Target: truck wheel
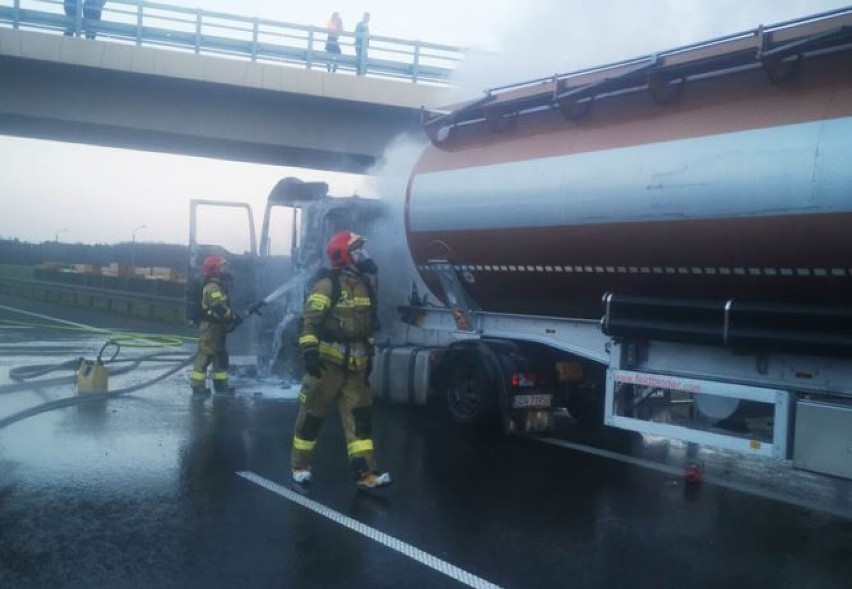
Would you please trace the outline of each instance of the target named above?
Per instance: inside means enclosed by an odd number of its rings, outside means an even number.
[[[448,411],[453,421],[460,425],[479,425],[485,423],[487,419],[493,417],[495,412],[497,391],[493,375],[479,355],[467,353],[459,357],[451,366],[448,378],[445,382],[444,395]]]

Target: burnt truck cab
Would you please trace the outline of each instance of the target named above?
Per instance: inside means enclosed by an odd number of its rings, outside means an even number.
[[[355,197],[333,198],[328,196],[328,185],[323,182],[304,182],[296,178],[289,177],[280,180],[269,194],[263,213],[259,246],[253,210],[249,204],[240,201],[196,199],[190,200],[188,283],[186,295],[186,318],[191,321],[199,302],[200,288],[203,283],[202,262],[209,255],[219,255],[225,259],[232,277],[231,302],[235,311],[244,315],[260,300],[267,302],[260,314],[247,316],[244,325],[229,335],[228,344],[232,357],[241,365],[255,360],[259,374],[267,374],[275,363],[280,346],[282,323],[287,315],[300,312],[304,297],[304,282],[324,261],[324,244],[331,235],[344,228],[366,226],[382,213],[378,200]],[[209,224],[208,214],[211,210],[225,220],[224,235],[202,237]],[[223,247],[220,243],[236,234],[246,236],[238,245]]]
[[[313,275],[326,264],[326,245],[331,236],[342,230],[350,230],[385,243],[379,250],[378,304],[379,326],[370,385],[375,398],[416,405],[440,405],[455,424],[466,425],[502,424],[505,430],[518,433],[550,431],[559,390],[574,386],[576,378],[565,383],[555,375],[555,358],[546,345],[483,337],[481,331],[451,323],[458,311],[453,301],[465,297],[463,284],[457,279],[432,295],[413,271],[409,277],[397,249],[387,247],[387,224],[395,222],[386,204],[377,199],[358,197],[330,197],[325,182],[306,182],[291,177],[280,180],[269,194],[264,208],[258,248],[254,244],[254,223],[250,206],[235,202],[191,201],[191,275],[196,275],[205,255],[216,252],[231,261],[238,290],[235,308],[244,314],[255,302],[264,301],[259,313],[246,318],[246,324],[233,334],[239,353],[251,357],[259,375],[281,379],[284,386],[297,386],[303,372],[298,340],[305,297]],[[219,247],[197,243],[197,210],[202,207],[222,207],[246,210],[251,244],[241,256]],[[410,293],[394,288],[391,283],[412,285]],[[439,326],[431,324],[435,319],[446,324]]]
[[[428,302],[424,285],[405,273],[405,263],[392,251],[373,251],[379,263],[377,298],[379,323],[370,387],[377,398],[417,405],[440,404],[454,422],[463,425],[503,423],[505,430],[519,433],[551,430],[555,389],[561,386],[554,374],[552,357],[545,348],[526,343],[484,339],[475,331],[432,329],[418,325],[418,318],[425,313],[453,313],[452,300],[465,294],[450,294],[450,286],[438,292],[441,306]],[[350,230],[384,243],[380,250],[388,249],[391,241],[385,233],[394,220],[385,203],[375,199],[354,197],[338,198],[329,197],[327,184],[320,182],[302,182],[294,178],[285,178],[271,191],[264,216],[258,263],[267,264],[273,259],[268,242],[274,235],[270,223],[278,208],[286,208],[290,219],[290,272],[286,282],[277,288],[282,294],[273,296],[257,333],[260,341],[258,365],[267,365],[269,373],[294,382],[301,378],[302,370],[297,341],[305,293],[311,278],[326,261],[325,247],[331,236],[340,230]],[[412,292],[403,292],[391,284],[412,283]],[[276,292],[270,284],[265,292]],[[456,281],[456,287],[463,290],[462,284]]]
[[[377,199],[358,197],[330,197],[328,184],[324,182],[305,182],[297,178],[290,177],[280,180],[269,194],[264,212],[257,265],[262,269],[258,287],[266,303],[254,334],[257,343],[259,372],[297,381],[301,377],[302,369],[296,343],[301,315],[308,283],[317,270],[326,264],[325,247],[331,236],[342,230],[365,232],[370,225],[382,216],[383,206]],[[272,252],[272,245],[275,240],[289,238],[289,251],[283,255]],[[275,268],[287,268],[283,276]],[[280,217],[286,224],[274,222]]]

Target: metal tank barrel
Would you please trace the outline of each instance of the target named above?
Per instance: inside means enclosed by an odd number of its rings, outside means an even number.
[[[715,299],[841,306],[852,300],[852,124],[852,40],[849,29],[852,13],[846,12],[823,20],[785,28],[750,51],[720,43],[713,54],[695,49],[622,74],[590,80],[569,76],[501,92],[424,123],[434,143],[425,150],[412,175],[407,195],[406,222],[411,254],[429,286],[440,292],[429,268],[429,260],[449,260],[463,277],[474,300],[488,311],[600,318],[604,292],[683,300]],[[776,60],[769,64],[765,54],[775,51]],[[566,114],[565,95],[573,100]],[[661,99],[660,86],[671,88]]]

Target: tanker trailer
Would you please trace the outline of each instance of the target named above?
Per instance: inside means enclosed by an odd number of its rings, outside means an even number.
[[[600,319],[602,297],[606,292],[681,300],[732,299],[754,302],[814,305],[846,305],[852,298],[852,231],[852,54],[849,50],[849,12],[822,19],[773,28],[592,71],[491,91],[486,99],[424,121],[433,144],[422,156],[409,183],[406,220],[411,253],[423,271],[433,259],[449,260],[465,275],[467,292],[487,311]]]
[[[457,330],[474,332],[480,341],[536,342],[552,353],[548,381],[569,390],[567,405],[577,404],[577,390],[595,391],[608,425],[780,458],[793,458],[806,467],[814,446],[803,440],[820,425],[809,404],[848,425],[852,342],[852,66],[852,11],[845,9],[767,27],[608,66],[492,90],[483,98],[442,113],[424,113],[423,127],[431,142],[416,165],[407,187],[405,223],[410,252],[424,281],[453,311]],[[831,443],[840,451],[850,442],[841,435]],[[499,365],[480,351],[479,363]]]

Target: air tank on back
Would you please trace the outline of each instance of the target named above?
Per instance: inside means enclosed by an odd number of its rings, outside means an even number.
[[[724,299],[819,306],[848,304],[852,297],[852,61],[849,9],[808,21],[772,27],[611,66],[492,91],[483,99],[454,109],[450,114],[425,115],[424,126],[432,141],[416,165],[408,185],[406,227],[411,254],[428,285],[437,293],[441,291],[429,269],[432,260],[450,261],[473,297],[486,311],[596,318],[602,315],[601,297],[608,292],[681,300]]]

